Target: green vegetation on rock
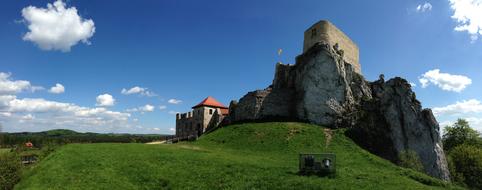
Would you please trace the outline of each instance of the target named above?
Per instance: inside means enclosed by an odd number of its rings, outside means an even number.
[[[410,169],[401,168],[362,149],[344,135],[344,130],[331,131],[318,126],[298,123],[256,123],[250,124],[231,125],[203,136],[196,142],[185,142],[177,144],[150,145],[144,144],[69,144],[50,155],[37,166],[26,172],[16,189],[445,189],[458,188]],[[298,175],[298,156],[300,152],[309,153],[328,152],[335,153],[337,157],[337,173],[335,178]]]

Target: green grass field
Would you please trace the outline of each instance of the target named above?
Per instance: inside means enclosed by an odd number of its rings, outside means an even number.
[[[10,152],[10,149],[8,148],[0,148],[0,154],[1,154],[5,153]]]
[[[344,135],[344,130],[334,130],[330,143],[326,146],[324,129],[314,125],[295,123],[259,123],[228,126],[204,136],[195,142],[187,142],[176,144],[155,145],[135,144],[72,144],[64,146],[24,174],[16,189],[173,189],[447,189],[458,188],[414,171],[398,167],[391,163],[367,152],[360,148]],[[337,174],[335,178],[306,177],[298,175],[298,152],[334,152],[337,157]]]

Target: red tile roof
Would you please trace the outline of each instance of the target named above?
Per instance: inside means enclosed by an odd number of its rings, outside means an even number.
[[[191,108],[194,108],[192,109],[199,107],[206,106],[218,108],[223,108],[227,109],[229,107],[224,106],[223,104],[219,102],[215,99],[212,97],[210,96],[208,97],[198,104]]]
[[[221,108],[223,109],[219,109],[221,110],[221,114],[224,115],[229,115],[229,109]]]
[[[25,146],[29,148],[32,148],[33,147],[33,143],[29,142],[25,143]]]

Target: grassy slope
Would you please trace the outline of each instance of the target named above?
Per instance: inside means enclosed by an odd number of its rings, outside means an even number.
[[[0,154],[1,154],[5,153],[10,152],[10,149],[8,148],[0,148]]]
[[[294,189],[396,189],[428,189],[451,188],[442,182],[413,171],[400,168],[361,149],[343,135],[343,131],[335,131],[331,144],[325,148],[325,137],[322,128],[313,125],[294,123],[260,123],[229,126],[204,136],[198,142],[169,145],[120,144],[74,144],[65,146],[27,173],[16,189],[176,189]],[[321,152],[319,151],[334,152],[337,156],[337,177],[333,179],[327,178],[297,176],[298,152]]]

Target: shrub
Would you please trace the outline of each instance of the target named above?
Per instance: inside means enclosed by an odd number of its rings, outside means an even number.
[[[415,170],[421,172],[425,171],[418,155],[415,151],[411,150],[405,150],[401,152],[400,153],[398,157],[399,161],[398,166],[399,164],[399,166]]]
[[[449,158],[450,162],[449,162],[452,175],[454,180],[459,183],[463,183],[474,189],[482,189],[482,149],[476,145],[466,144],[462,144],[452,149],[449,153]]]
[[[6,153],[0,155],[0,189],[3,190],[8,190],[13,189],[14,185],[20,180],[20,174],[22,166],[20,162],[20,160],[17,154],[13,153]]]
[[[455,147],[462,144],[474,144],[472,145],[480,144],[480,134],[475,130],[470,127],[468,122],[466,120],[462,119],[458,119],[457,122],[450,126],[445,127],[445,131],[442,138],[444,149],[445,151],[449,151]]]

